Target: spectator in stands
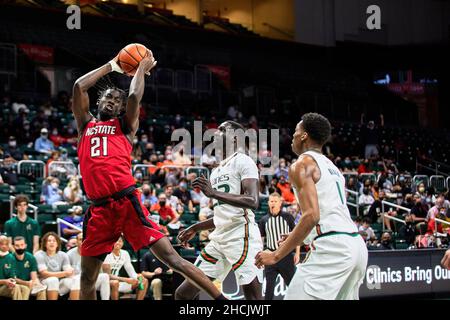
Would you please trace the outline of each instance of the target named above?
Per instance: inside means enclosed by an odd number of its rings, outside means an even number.
[[[378,148],[379,142],[379,137],[380,135],[379,130],[376,126],[374,121],[370,120],[367,124],[367,126],[363,128],[362,133],[362,139],[365,145],[365,158],[368,159],[374,156],[377,157],[379,154]],[[384,125],[384,117],[381,113],[380,118],[380,126],[383,127]],[[364,112],[361,116],[361,125],[364,126],[365,115]]]
[[[8,249],[10,246],[8,238],[6,236],[0,235],[0,297],[12,298],[14,300],[28,300],[30,291],[29,287],[16,283],[16,275],[14,267],[14,259],[13,255],[9,253]]]
[[[72,176],[64,190],[63,195],[64,201],[71,205],[78,204],[82,203],[84,199],[79,180],[77,176]]]
[[[394,250],[392,243],[392,241],[391,234],[388,232],[384,232],[381,237],[380,242],[375,245],[371,246],[368,247],[369,250]]]
[[[147,142],[144,144],[143,145],[141,140],[141,148],[143,151],[141,158],[141,160],[144,164],[148,164],[157,165],[157,156],[154,152],[154,144],[150,142]],[[151,157],[154,156],[153,158]]]
[[[160,215],[162,222],[163,225],[172,224],[178,222],[179,217],[177,213],[173,211],[170,205],[167,201],[166,195],[164,193],[160,193],[158,196],[158,203],[154,204],[151,208],[150,211],[152,212],[156,212]]]
[[[71,214],[63,218],[63,220],[79,228],[80,230],[75,229],[63,223],[60,223],[61,232],[64,238],[68,239],[75,238],[78,234],[82,232],[83,220],[83,208],[80,206],[75,206],[70,209],[67,211]]]
[[[54,109],[51,103],[51,101],[46,101],[40,106],[39,110],[40,110],[48,117],[52,115]]]
[[[75,237],[73,238],[68,239],[66,244],[65,245],[65,249],[66,249],[65,251],[67,252],[73,248],[75,248],[77,245],[77,241]]]
[[[54,145],[57,148],[67,143],[69,141],[61,135],[58,130],[58,128],[54,127],[51,132],[49,139]]]
[[[444,207],[444,203],[445,199],[443,194],[440,194],[436,199],[435,204],[428,212],[426,219],[425,219],[428,224],[428,228],[427,232],[431,234],[433,234],[436,230],[436,226],[435,219],[438,218],[443,215],[444,217],[446,214],[446,208]],[[439,222],[437,225],[437,232],[443,233],[442,226]]]
[[[25,238],[21,236],[18,236],[13,239],[13,244],[15,252],[13,262],[14,260],[14,267],[16,279],[16,283],[25,287],[29,288],[29,294],[36,295],[36,300],[46,300],[46,286],[42,285],[38,278],[37,271],[37,263],[35,257],[30,253],[26,251],[27,246]]]
[[[76,237],[76,246],[70,249],[67,253],[70,263],[74,270],[74,282],[80,283],[81,269],[81,246],[83,239],[82,233],[79,233]],[[96,290],[100,292],[100,296],[101,300],[110,300],[110,284],[109,275],[105,273],[99,273],[96,281],[95,286]]]
[[[14,136],[10,136],[8,142],[8,146],[4,151],[5,153],[10,154],[12,158],[14,158],[15,161],[19,161],[24,159],[24,155],[23,154],[17,146],[17,141],[15,137]]]
[[[188,207],[189,212],[193,213],[193,205],[192,201],[191,194],[188,189],[188,180],[184,177],[179,180],[178,188],[174,189],[173,195],[177,197],[181,202],[183,204]]]
[[[275,171],[275,176],[279,179],[282,175],[287,180],[289,179],[288,174],[288,166],[286,165],[286,161],[284,158],[280,158],[279,162],[279,166]]]
[[[44,200],[45,204],[54,206],[67,204],[67,203],[63,201],[63,191],[59,188],[60,182],[58,178],[52,178],[50,183],[47,187],[46,193],[44,193]]]
[[[211,154],[209,154],[205,152],[203,152],[203,153],[200,160],[202,166],[204,166],[210,169],[213,168],[214,165],[217,164],[217,160],[216,157]]]
[[[18,114],[20,110],[24,110],[25,113],[29,113],[30,110],[28,108],[24,102],[25,101],[21,98],[17,98],[15,103],[14,101],[12,104],[12,109],[16,115],[17,114]]]
[[[295,197],[291,189],[291,185],[290,184],[286,179],[284,175],[281,175],[279,179],[279,181],[276,186],[281,192],[282,198],[283,196],[284,203],[289,204],[293,203],[295,201]]]
[[[357,181],[355,178],[351,177],[348,179],[347,186],[346,184],[347,189],[351,190],[356,191],[358,190]]]
[[[53,162],[56,161],[60,161],[60,152],[56,150],[52,151],[51,151],[49,159],[47,160],[46,167],[47,173],[48,171],[50,176],[51,174],[49,169],[49,165]]]
[[[14,186],[18,184],[18,173],[17,173],[15,161],[9,154],[5,153],[4,156],[4,160],[0,167],[0,174],[2,177],[4,183]]]
[[[417,190],[416,194],[418,194],[421,198],[421,199],[425,204],[426,202],[426,200],[425,200],[427,196],[426,194],[426,190],[425,185],[424,183],[419,183],[418,187],[417,185]]]
[[[47,300],[57,300],[59,295],[64,295],[70,292],[70,300],[79,300],[80,283],[76,281],[73,276],[74,270],[70,264],[70,260],[66,252],[61,251],[61,241],[58,235],[53,232],[48,232],[42,237],[41,248],[35,255],[38,266],[39,275],[42,283],[47,286]]]
[[[420,223],[425,221],[428,212],[427,207],[422,201],[420,194],[416,193],[413,197],[413,199],[414,203],[410,213],[411,214],[413,219],[416,223]]]
[[[199,189],[201,188],[193,188],[190,192],[193,205],[195,206],[199,206],[201,208],[208,206],[210,199]]]
[[[149,208],[158,202],[158,198],[153,194],[153,190],[151,186],[148,184],[143,184],[142,189],[141,200],[144,205]]]
[[[48,139],[48,131],[46,128],[42,128],[40,132],[40,137],[36,139],[35,144],[35,150],[38,152],[46,154],[50,154],[51,152],[55,150],[53,143],[53,142]]]
[[[181,203],[179,198],[177,196],[173,195],[174,190],[173,189],[173,185],[169,184],[168,184],[164,187],[164,192],[166,196],[167,201],[170,205],[173,211],[176,211],[177,209],[178,204]]]
[[[138,184],[142,184],[143,182],[143,174],[141,169],[139,167],[134,173],[134,178],[136,183]]]
[[[16,237],[20,236],[24,237],[27,247],[27,251],[33,254],[39,250],[39,244],[40,228],[38,222],[32,218],[27,215],[27,212],[29,201],[28,197],[25,195],[17,195],[13,203],[14,208],[17,210],[17,215],[6,222],[4,227],[4,231],[8,238],[11,245],[10,250],[14,253],[14,248],[12,245],[12,240]]]
[[[128,252],[122,249],[124,244],[121,236],[115,244],[112,252],[106,256],[102,267],[104,272],[108,274],[109,276],[111,287],[111,300],[119,300],[119,293],[129,293],[136,289],[136,300],[143,300],[146,294],[148,287],[148,280],[140,274],[137,274],[131,262],[130,256]],[[119,276],[122,268],[124,268],[128,276],[129,277],[123,277]]]
[[[143,276],[150,281],[150,287],[152,291],[154,300],[162,300],[163,286],[171,285],[173,275],[173,271],[164,264],[159,261],[152,253],[151,251],[147,251],[141,261],[141,271]]]
[[[141,160],[142,156],[144,153],[138,138],[136,135],[133,140],[133,144],[132,149],[131,156],[133,160]]]
[[[370,195],[370,190],[369,188],[365,188],[364,187],[363,192],[359,197],[358,201],[358,205],[360,206],[363,211],[363,214],[366,215],[368,214],[370,207],[374,202],[375,200],[371,194]]]
[[[189,156],[185,153],[184,147],[183,147],[177,152],[173,153],[173,163],[177,165],[189,165],[191,164],[191,160]]]
[[[401,238],[405,239],[405,240],[409,247],[414,246],[415,241],[416,237],[416,230],[414,218],[411,214],[407,214],[405,217],[405,224],[400,227],[399,234]]]
[[[360,225],[358,230],[368,246],[375,245],[377,240],[377,238],[374,231],[371,227],[371,220],[369,217],[365,217],[363,220],[361,225]]]

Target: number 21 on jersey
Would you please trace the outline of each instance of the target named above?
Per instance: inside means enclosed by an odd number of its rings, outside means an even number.
[[[95,137],[91,138],[90,143],[91,141],[91,146],[90,151],[91,157],[107,156],[108,149],[107,148],[107,137],[105,136],[103,137]]]

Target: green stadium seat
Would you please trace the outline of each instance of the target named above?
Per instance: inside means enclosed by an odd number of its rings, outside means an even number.
[[[32,187],[28,184],[19,184],[15,186],[15,193],[18,194],[31,194],[32,190],[33,191]]]
[[[42,205],[38,205],[38,212],[41,213],[53,213],[54,211],[53,206],[51,205],[46,205],[40,204]]]
[[[9,196],[10,190],[10,186],[7,184],[3,184],[1,185],[0,186],[0,193],[3,194],[8,194]]]
[[[69,209],[72,208],[72,205],[58,205],[56,210],[58,214],[63,214],[67,215]]]
[[[49,222],[55,222],[55,219],[53,214],[39,213],[38,216],[38,222],[41,224]]]
[[[41,234],[43,235],[49,232],[53,232],[57,233],[57,223],[54,221],[47,221],[41,225]]]

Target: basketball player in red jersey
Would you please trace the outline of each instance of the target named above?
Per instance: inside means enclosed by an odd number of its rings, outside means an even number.
[[[157,226],[147,218],[148,212],[142,204],[131,173],[131,161],[132,141],[138,129],[139,104],[144,92],[145,76],[157,64],[149,50],[149,57],[142,59],[130,84],[128,99],[122,90],[115,88],[109,88],[102,93],[97,102],[99,115],[95,118],[89,111],[89,102],[88,89],[94,86],[99,79],[113,71],[123,73],[115,59],[79,78],[74,84],[72,110],[77,124],[79,136],[78,151],[81,172],[86,193],[92,204],[86,212],[83,227],[84,238],[81,249],[81,299],[90,300],[96,299],[95,282],[106,254],[111,252],[114,244],[122,233],[135,251],[149,245],[154,255],[176,272],[180,273],[215,299],[225,299],[221,293],[203,273],[192,264],[181,258],[164,235],[157,231]],[[124,116],[118,116],[125,104],[126,108]]]

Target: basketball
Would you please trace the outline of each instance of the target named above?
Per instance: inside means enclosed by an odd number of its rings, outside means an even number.
[[[124,72],[126,74],[132,76],[134,75],[138,67],[141,60],[149,55],[149,50],[143,45],[138,43],[134,43],[128,45],[122,49],[119,53],[118,58],[118,63],[120,67]]]

